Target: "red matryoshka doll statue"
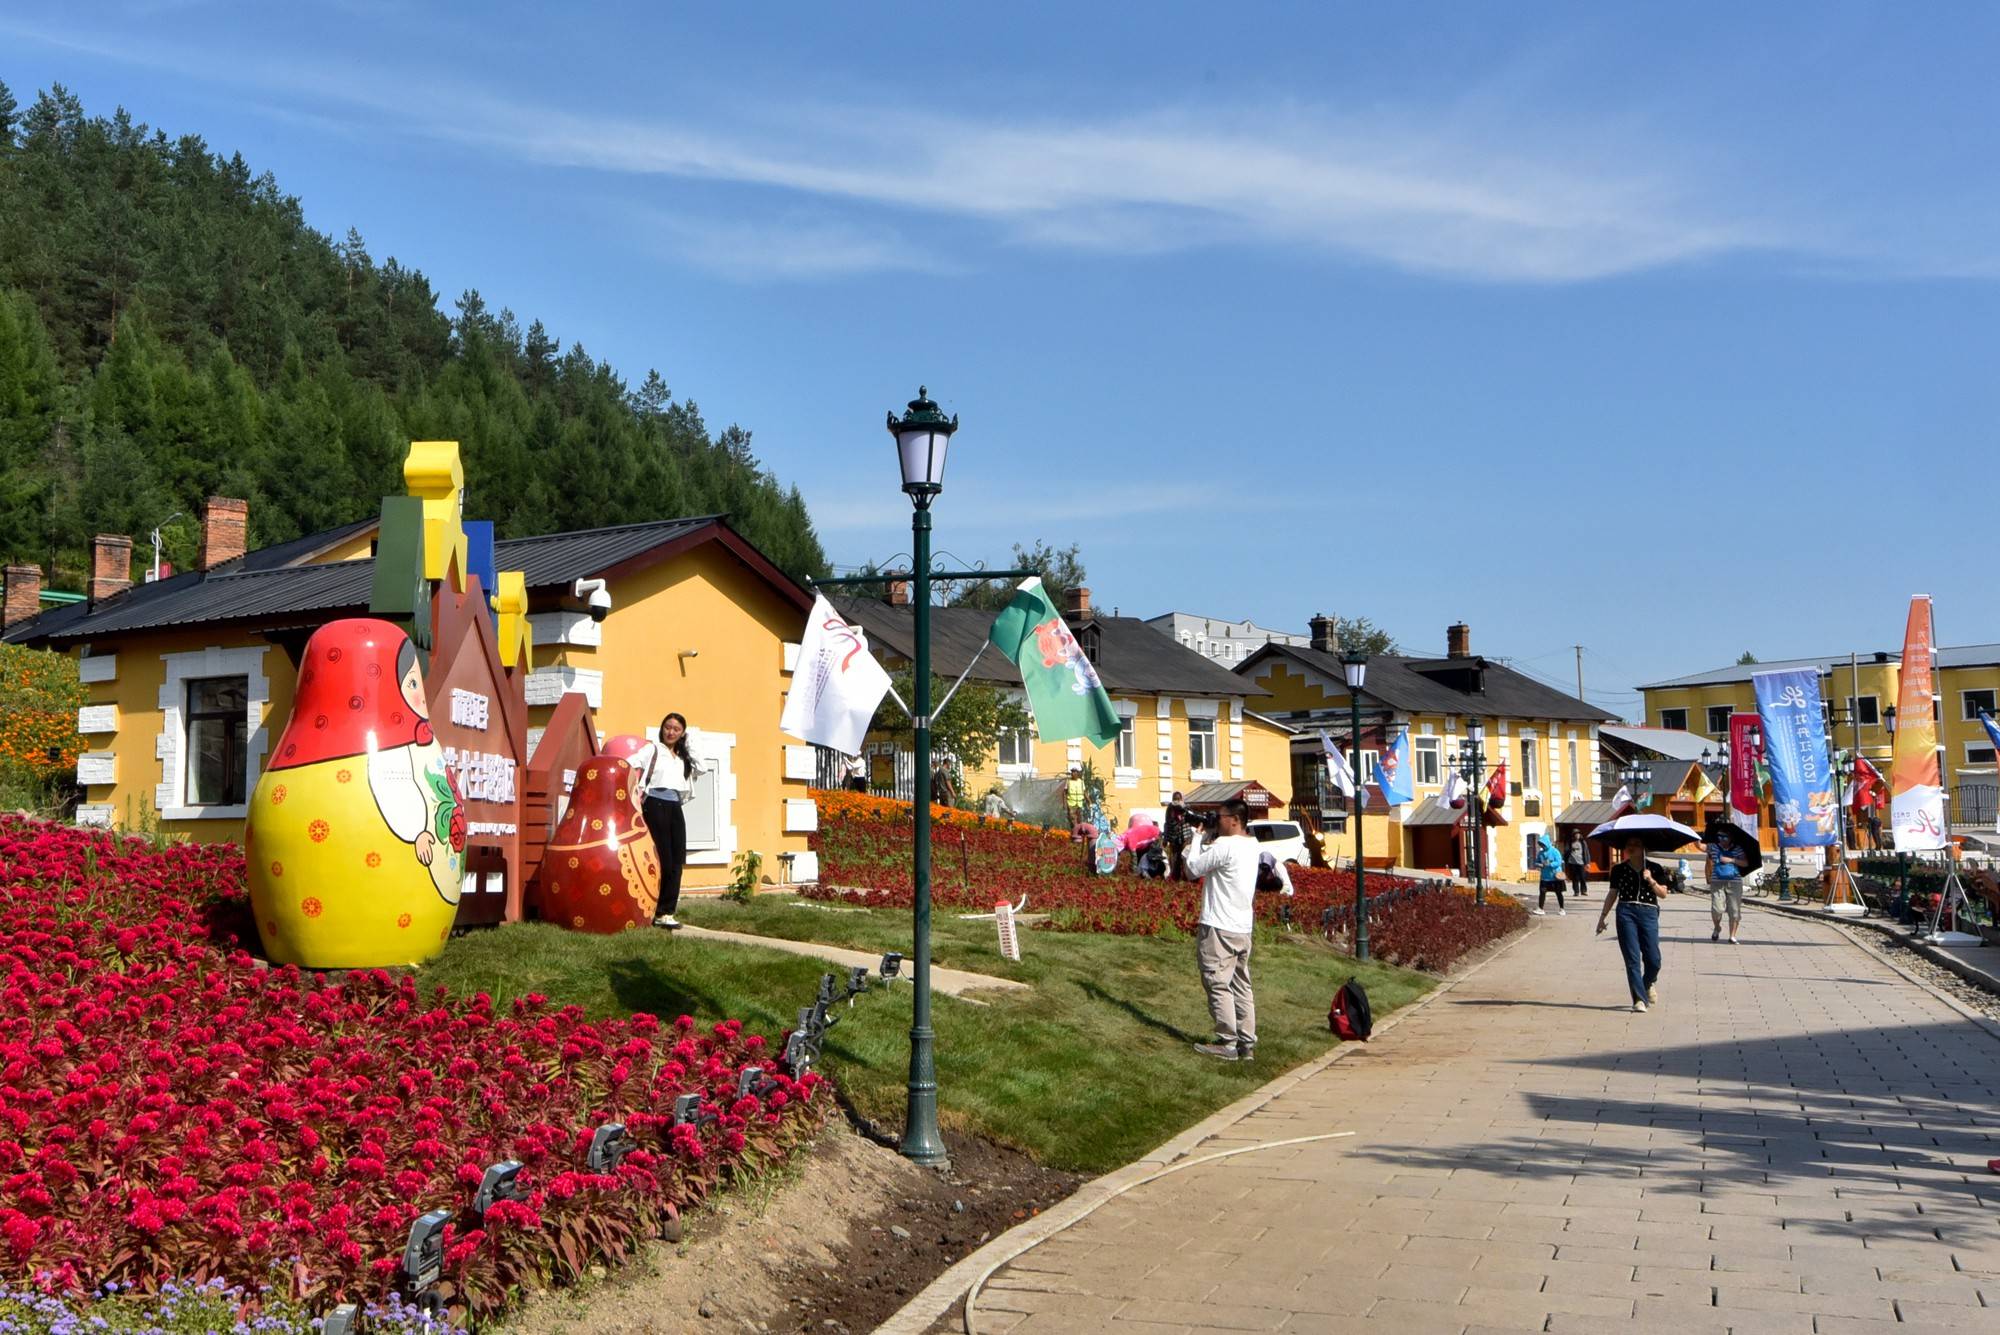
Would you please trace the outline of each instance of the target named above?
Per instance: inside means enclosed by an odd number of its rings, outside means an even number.
[[[382,619],[356,618],[329,622],[314,633],[304,649],[292,712],[251,801],[246,829],[249,893],[266,953],[272,961],[321,968],[375,967],[420,962],[441,954],[456,914],[464,867],[465,818],[427,718],[428,704],[414,646],[400,628]]]
[[[584,932],[613,933],[651,923],[659,897],[659,863],[650,832],[632,802],[632,772],[624,760],[600,754],[584,761],[578,769],[566,812],[547,848],[538,876],[540,916],[547,921]]]

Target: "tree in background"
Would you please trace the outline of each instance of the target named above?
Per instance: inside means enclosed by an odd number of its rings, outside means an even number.
[[[995,755],[1003,732],[1030,726],[1027,710],[990,684],[967,680],[951,698],[945,709],[934,716],[930,730],[933,751],[954,756],[962,771],[983,768]],[[871,731],[885,731],[907,742],[912,732],[909,718],[894,699],[886,699],[870,724]],[[914,697],[914,671],[906,668],[891,675],[895,692],[906,702]],[[933,675],[932,700],[942,700],[952,681]],[[974,796],[960,792],[961,802]]]
[[[1760,661],[1751,651],[1745,650],[1736,661],[1738,666],[1755,665]]]
[[[1059,609],[1065,606],[1064,598],[1067,590],[1087,586],[1087,577],[1078,544],[1074,543],[1065,548],[1055,548],[1038,538],[1030,549],[1014,543],[1012,567],[1038,572],[1052,600]],[[1007,605],[1019,581],[994,580],[966,583],[947,602],[951,606],[980,608],[997,612]]]
[[[170,139],[124,113],[89,119],[77,97],[55,84],[23,114],[0,84],[0,555],[46,566],[55,587],[82,583],[94,532],[144,535],[165,524],[169,559],[188,560],[193,546],[168,517],[194,514],[207,495],[235,495],[250,501],[250,543],[259,547],[375,514],[382,496],[401,492],[401,458],[410,439],[459,439],[468,469],[467,515],[493,519],[502,538],[700,514],[720,514],[794,578],[824,573],[825,557],[798,489],[782,484],[753,454],[751,432],[733,424],[713,433],[692,399],[674,399],[657,369],[635,389],[583,349],[467,290],[446,316],[425,275],[392,257],[377,262],[356,230],[336,242],[306,226],[300,204],[237,155],[222,157],[193,135]]]
[[[1369,657],[1402,654],[1401,647],[1394,637],[1365,617],[1341,617],[1336,615],[1330,619],[1334,622],[1338,645],[1343,652],[1358,648]]]

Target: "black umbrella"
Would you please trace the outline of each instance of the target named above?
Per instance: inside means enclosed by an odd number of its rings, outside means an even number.
[[[1709,839],[1736,853],[1740,870],[1746,875],[1759,869],[1762,864],[1762,852],[1756,840],[1746,831],[1732,822],[1717,820],[1709,824]]]

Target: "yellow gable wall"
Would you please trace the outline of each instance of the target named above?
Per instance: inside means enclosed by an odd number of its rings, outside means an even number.
[[[377,534],[373,527],[350,538],[312,559],[308,564],[318,565],[358,559],[369,559],[373,554],[373,547]]]
[[[178,669],[180,683],[192,678],[242,673],[251,676],[252,706],[248,725],[250,750],[267,758],[291,706],[296,674],[283,649],[250,633],[212,630],[133,637],[92,646],[97,665],[80,669],[86,677],[111,671],[110,679],[86,682],[85,747],[78,769],[84,792],[79,819],[137,829],[157,816],[163,830],[209,841],[241,839],[242,815],[204,819],[173,819],[160,809],[157,789],[178,776],[171,771],[185,764],[178,753],[178,738],[165,739],[161,693],[171,670]],[[175,702],[185,701],[185,684],[176,685]],[[112,782],[90,782],[108,772]],[[260,674],[265,701],[259,707]],[[115,732],[99,730],[115,720]]]
[[[1273,660],[1249,675],[1256,693],[1250,701],[1251,707],[1264,712],[1323,709],[1329,707],[1335,700],[1324,689],[1308,680],[1304,675],[1282,660]],[[1343,705],[1347,698],[1344,689],[1337,697]]]
[[[716,544],[703,544],[680,556],[611,582],[612,609],[603,623],[601,646],[564,645],[536,636],[537,667],[565,666],[603,674],[597,720],[600,736],[647,733],[669,711],[680,712],[696,730],[734,737],[729,759],[735,790],[728,817],[736,832],[734,847],[763,854],[763,875],[783,879],[779,853],[805,854],[812,821],[809,782],[812,750],[784,737],[777,729],[788,675],[785,645],[801,635],[805,615]],[[728,861],[691,853],[684,884],[691,887],[723,885],[730,879]],[[786,747],[794,748],[795,779],[785,779]],[[550,708],[531,710],[531,723],[545,724]],[[804,878],[811,866],[799,862],[793,875]]]

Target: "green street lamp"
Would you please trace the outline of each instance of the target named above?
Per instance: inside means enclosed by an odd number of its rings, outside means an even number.
[[[1361,766],[1360,695],[1366,679],[1367,655],[1357,649],[1350,649],[1341,655],[1345,679],[1350,691],[1350,713],[1353,763],[1356,798],[1353,808],[1354,827],[1355,914],[1355,959],[1366,962],[1370,957],[1362,834],[1363,829],[1361,797],[1366,779],[1359,772]]]
[[[940,494],[949,441],[959,426],[956,415],[947,419],[922,386],[900,421],[891,410],[886,425],[895,440],[904,491],[913,504],[912,598],[914,619],[913,744],[915,759],[913,879],[914,885],[913,1010],[906,1121],[899,1152],[922,1165],[939,1165],[948,1158],[939,1130],[931,998],[931,675],[930,668],[931,532],[930,504]]]

